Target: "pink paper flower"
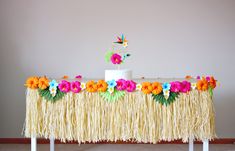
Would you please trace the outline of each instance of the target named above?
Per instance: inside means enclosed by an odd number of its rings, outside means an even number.
[[[191,83],[187,81],[183,81],[182,83],[181,81],[181,88],[180,92],[185,93],[189,92],[191,87]]]
[[[136,88],[136,83],[135,82],[131,80],[128,80],[124,83],[126,83],[126,91],[131,92],[133,92]]]
[[[206,79],[209,83],[210,79],[210,76],[206,76]]]
[[[82,79],[82,75],[78,75],[74,78],[78,79]]]
[[[67,80],[62,80],[60,84],[58,86],[61,92],[65,92],[65,93],[70,91],[70,82],[66,81]]]
[[[119,54],[115,53],[111,56],[111,60],[113,64],[121,64],[122,60],[121,58],[122,58]]]
[[[126,80],[122,79],[119,79],[119,80],[115,82],[117,83],[116,88],[117,90],[121,90],[121,91],[126,89]]]
[[[71,83],[71,91],[75,93],[79,93],[81,90],[81,83],[79,81],[75,81]]]
[[[176,92],[180,92],[181,88],[181,83],[178,81],[174,81],[176,82],[172,82],[170,83],[171,85],[170,91],[173,92],[178,93]]]

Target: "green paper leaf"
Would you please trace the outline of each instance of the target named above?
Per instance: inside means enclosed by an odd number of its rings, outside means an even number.
[[[162,105],[166,105],[166,106],[174,102],[177,97],[178,97],[179,93],[170,92],[170,94],[168,98],[169,99],[166,99],[163,93],[163,92],[157,95],[153,94],[152,95],[153,99],[157,102],[161,103]]]
[[[105,60],[106,62],[110,62],[110,59],[111,57],[114,53],[112,51],[108,51],[105,55]]]
[[[213,88],[211,87],[210,86],[208,90],[209,92],[211,97],[213,97]]]
[[[53,97],[50,93],[50,91],[48,87],[47,89],[41,90],[43,89],[38,89],[39,95],[44,98],[48,101],[50,101],[54,103],[55,102],[58,100],[63,98],[65,94],[66,93],[62,92],[57,88],[57,92],[55,96]]]
[[[124,97],[125,93],[124,91],[119,91],[115,89],[114,90],[114,91],[111,95],[110,92],[106,91],[107,92],[100,92],[100,94],[105,100],[110,101],[115,101],[121,98],[122,97]]]

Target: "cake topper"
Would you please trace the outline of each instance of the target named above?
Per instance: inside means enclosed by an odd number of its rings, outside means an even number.
[[[127,57],[128,58],[130,56],[129,52],[128,54],[126,49],[128,45],[128,42],[125,36],[123,34],[119,37],[118,35],[117,37],[117,41],[113,42],[112,49],[108,51],[107,52],[105,56],[105,60],[106,62],[110,62],[115,65],[118,65],[118,70],[120,67],[119,65],[124,63]],[[118,45],[118,46],[116,45],[117,43]],[[121,49],[120,47],[121,44]]]
[[[117,37],[117,41],[113,43],[115,43],[122,44],[125,49],[128,45],[128,42],[122,33],[121,39],[118,35]]]

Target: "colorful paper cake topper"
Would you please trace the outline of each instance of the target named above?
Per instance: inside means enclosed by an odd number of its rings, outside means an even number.
[[[124,63],[124,61],[131,55],[125,51],[127,50],[121,50],[120,48],[118,49],[117,50],[115,45],[113,45],[112,50],[108,51],[105,56],[105,61],[108,62],[113,62],[111,63],[115,65],[119,65],[123,63]],[[117,36],[117,41],[113,43],[117,44],[121,44],[122,45],[124,49],[128,46],[128,42],[123,34],[122,33],[121,37]]]
[[[123,34],[122,33],[121,37],[117,36],[117,41],[113,43],[115,43],[122,44],[124,48],[128,46],[128,42]]]

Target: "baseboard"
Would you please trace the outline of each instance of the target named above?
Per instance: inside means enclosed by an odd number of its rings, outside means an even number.
[[[0,138],[0,144],[29,144],[31,143],[31,139],[29,138]],[[219,139],[215,139],[211,141],[210,140],[210,144],[234,144],[235,142],[235,138],[217,138]],[[115,142],[101,141],[94,144],[137,144],[136,142],[128,141],[119,141]],[[185,144],[180,140],[170,141],[172,142],[162,141],[157,144]],[[38,138],[37,141],[38,144],[49,144],[50,141],[48,139]],[[70,142],[66,142],[66,144],[77,144],[77,142],[76,141],[72,141]],[[64,144],[64,143],[58,140],[55,140],[55,143],[58,144]],[[201,144],[203,142],[199,141],[196,141],[193,143],[197,144]],[[95,143],[86,142],[86,144],[93,144]],[[137,143],[140,144],[151,144],[149,143]]]

